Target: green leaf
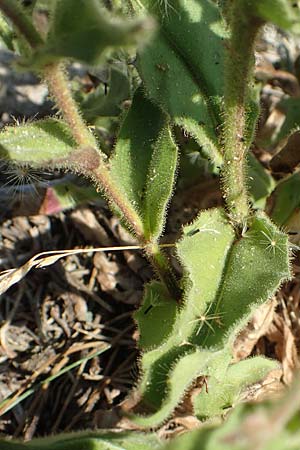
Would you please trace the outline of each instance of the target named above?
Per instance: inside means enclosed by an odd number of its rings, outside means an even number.
[[[172,193],[177,162],[177,149],[170,131],[167,118],[161,110],[143,96],[142,90],[140,88],[135,94],[132,105],[121,128],[113,156],[110,162],[111,166],[111,178],[116,182],[135,210],[140,215],[144,229],[144,235],[147,240],[156,240],[162,232],[165,220],[166,207]]]
[[[162,446],[160,439],[154,434],[145,434],[133,432],[118,432],[100,431],[88,431],[86,432],[72,433],[59,435],[54,437],[49,437],[33,440],[25,443],[21,443],[16,441],[10,442],[11,441],[0,440],[1,450],[160,450]]]
[[[283,281],[290,278],[289,247],[287,235],[279,230],[267,217],[263,212],[258,212],[254,218],[250,228],[232,247],[227,263],[226,269],[218,295],[212,308],[212,313],[220,315],[220,321],[214,328],[214,332],[201,331],[198,335],[198,339],[208,347],[222,344],[231,346],[237,333],[246,323],[254,308],[271,297]]]
[[[159,297],[159,289],[155,288],[157,296],[156,301],[151,303],[153,322],[146,325],[147,316],[143,314],[150,304],[148,290],[141,311],[136,316],[143,338],[143,345],[146,350],[142,358],[142,377],[139,387],[139,392],[142,397],[142,405],[149,409],[150,415],[134,418],[139,424],[147,427],[156,426],[168,418],[196,378],[203,375],[212,381],[211,393],[202,409],[200,399],[197,408],[197,416],[202,417],[217,414],[236,400],[241,389],[246,385],[261,378],[274,364],[268,361],[253,360],[253,370],[246,371],[250,364],[245,362],[235,366],[231,365],[233,344],[237,335],[249,319],[257,306],[270,298],[282,282],[290,277],[288,240],[262,212],[256,214],[249,224],[249,230],[241,237],[236,238],[234,231],[222,210],[212,210],[201,213],[194,223],[184,228],[184,236],[177,245],[178,255],[185,270],[185,287],[184,302],[170,318],[162,311],[160,320],[159,313],[164,296]],[[163,326],[166,332],[160,332],[158,339],[153,338],[157,328]],[[232,385],[228,382],[228,386],[223,383],[227,376],[233,380]],[[220,396],[219,388],[221,384],[225,391]],[[151,323],[153,328],[151,335]]]
[[[289,30],[296,33],[300,33],[300,14],[299,7],[297,1],[285,0],[253,0],[249,2],[249,0],[243,0],[244,5],[242,6],[244,7],[249,16],[254,15],[262,19],[267,22],[271,22],[283,29]]]
[[[293,173],[297,168],[300,164],[300,154],[299,150],[300,138],[300,132],[299,130],[289,135],[289,136],[284,145],[280,149],[273,157],[269,163],[269,165],[273,172],[277,173],[286,174]]]
[[[257,403],[248,404],[244,403],[238,406],[229,414],[227,414],[225,420],[220,421],[208,422],[196,430],[189,433],[185,433],[177,438],[173,439],[170,443],[166,445],[165,450],[251,450],[255,449],[266,450],[298,450],[300,446],[299,419],[299,406],[298,402],[299,380],[290,387],[283,396],[275,401],[268,401]],[[251,371],[250,364],[249,360],[249,368]]]
[[[99,193],[93,185],[79,185],[71,181],[47,187],[44,197],[41,201],[38,211],[39,214],[51,214],[77,207],[79,205],[90,202],[94,203],[104,201]]]
[[[157,377],[155,382],[159,384],[156,387],[156,394],[162,391],[162,387],[167,389],[167,395],[160,407],[151,416],[141,416],[135,417],[134,421],[140,426],[149,428],[158,426],[169,417],[172,412],[182,399],[184,394],[196,378],[207,370],[209,365],[211,354],[210,352],[196,350],[182,355],[173,365],[169,367],[169,375],[166,386]]]
[[[122,19],[110,18],[104,8],[101,8],[99,0],[58,0],[55,7],[45,45],[38,50],[31,61],[32,64],[38,66],[47,64],[60,58],[72,58],[80,60],[88,64],[96,64],[100,61],[104,51],[108,48],[140,44],[143,39],[148,37],[153,28],[153,22],[149,19],[126,20]]]
[[[285,119],[282,125],[278,134],[273,137],[272,144],[280,142],[284,139],[288,137],[292,132],[300,126],[300,100],[297,98],[285,98],[278,103],[277,108],[280,111],[285,114]]]
[[[120,115],[122,103],[126,100],[130,99],[130,84],[127,76],[119,70],[112,68],[110,73],[109,88],[108,94],[103,93],[103,86],[99,85],[96,90],[87,96],[81,104],[82,111],[86,120],[90,123],[99,116],[116,116]]]
[[[74,150],[76,145],[66,125],[61,121],[54,119],[47,119],[23,124],[15,126],[7,126],[4,130],[0,132],[0,159],[12,161],[22,164],[29,164],[34,167],[39,167],[56,159],[63,159],[69,156]]]
[[[272,200],[273,208],[272,206],[271,216],[275,223],[281,226],[286,226],[293,213],[299,210],[300,204],[300,173],[296,173],[279,183],[272,196]]]
[[[274,178],[264,169],[262,165],[255,157],[251,152],[248,159],[248,176],[249,192],[251,196],[253,203],[254,208],[264,209],[268,197],[274,189],[276,185]]]
[[[144,350],[148,350],[158,346],[170,335],[177,310],[177,306],[173,298],[170,299],[167,291],[161,283],[154,281],[147,285],[146,285],[143,302],[143,306],[133,315],[138,322],[140,335],[139,340],[139,346]],[[155,333],[153,333],[153,329],[156,329]]]
[[[271,403],[269,409],[265,408],[260,405],[256,405],[256,410],[247,404],[240,405],[222,422],[204,424],[200,428],[184,434],[170,441],[163,450],[251,450],[258,448],[261,450],[298,450],[300,441],[300,437],[299,433],[289,433],[280,427],[274,428],[268,419],[272,414],[272,408],[275,403]],[[266,426],[270,431],[266,439]],[[274,438],[270,440],[270,434],[273,434]]]
[[[191,337],[201,324],[197,320],[199,316],[207,310],[217,294],[227,255],[234,237],[233,229],[227,223],[223,212],[219,210],[212,210],[202,213],[192,225],[185,227],[184,231],[186,236],[178,245],[179,256],[185,267],[186,273],[185,301],[181,308],[177,307],[176,316],[171,312],[169,323],[164,323],[164,329],[168,330],[165,339],[159,344],[158,340],[154,342],[152,335],[157,333],[157,327],[162,325],[159,320],[159,316],[160,302],[158,298],[152,308],[152,317],[157,318],[153,322],[149,323],[147,333],[145,333],[145,325],[146,317],[139,313],[135,316],[138,322],[142,316],[141,329],[143,336],[143,346],[151,349],[143,354],[142,363],[143,376],[139,388],[144,404],[158,412],[153,418],[155,422],[164,420],[170,415],[175,404],[184,394],[185,390],[196,376],[204,373],[211,356],[209,352],[199,355],[190,356],[194,352],[194,347],[190,342]],[[184,356],[189,356],[188,360],[195,358],[198,362],[195,369],[189,362],[184,369],[188,375],[189,381],[183,380],[182,385],[177,389],[174,376],[169,382],[169,375],[173,373],[176,365]],[[147,426],[151,426],[151,419],[147,417],[138,417],[138,422]],[[141,312],[144,312],[150,300],[146,294]],[[167,315],[163,315],[163,319],[167,320]],[[227,361],[225,354],[223,359]],[[152,323],[152,334],[150,328]],[[161,332],[160,337],[164,337]],[[202,362],[199,366],[200,359]]]
[[[235,0],[231,2],[228,0],[220,0],[220,6],[224,15],[230,20],[230,8],[231,4],[235,4],[237,6],[233,8],[238,16],[234,20],[238,20],[249,26],[253,25],[253,18],[256,22],[256,24],[267,22],[272,23],[280,28],[296,33],[300,33],[299,19],[300,21],[300,12],[298,2],[291,0]]]
[[[219,126],[222,122],[221,115],[223,90],[224,54],[224,47],[227,34],[217,6],[209,0],[197,0],[186,2],[179,0],[173,0],[166,15],[164,8],[160,6],[160,2],[142,0],[143,5],[157,18],[160,25],[160,29],[155,38],[140,51],[138,61],[138,69],[145,85],[148,96],[164,109],[172,118],[176,124],[182,127],[199,142],[210,156],[217,164],[221,164],[222,159],[219,150],[218,136]]]
[[[9,50],[14,51],[15,48],[14,43],[15,36],[11,28],[2,13],[0,11],[0,39],[1,43],[5,45]]]
[[[225,409],[233,407],[238,402],[239,396],[245,387],[263,379],[271,370],[278,368],[279,364],[275,361],[260,357],[253,357],[229,366],[226,372],[221,379],[213,376],[209,377],[207,391],[204,388],[194,399],[194,408],[195,413],[199,418],[203,419],[223,414]]]

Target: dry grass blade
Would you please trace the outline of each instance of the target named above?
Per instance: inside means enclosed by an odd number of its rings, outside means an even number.
[[[58,372],[49,376],[44,380],[43,380],[36,385],[24,391],[24,389],[20,389],[17,393],[8,398],[7,398],[0,403],[0,416],[6,413],[22,401],[31,395],[38,389],[54,380],[69,371],[73,369],[84,362],[89,360],[101,354],[111,348],[111,345],[106,345],[106,346],[86,357],[82,358],[71,364],[63,368]]]
[[[53,264],[62,258],[72,255],[88,253],[120,251],[137,250],[143,250],[144,246],[133,245],[129,246],[109,247],[86,248],[84,249],[62,250],[56,250],[40,253],[32,257],[32,258],[19,268],[10,269],[0,273],[0,296],[4,293],[12,286],[24,278],[32,268],[43,268]],[[176,244],[163,244],[159,247],[164,248],[172,247]]]
[[[38,254],[33,257],[23,265],[21,267],[7,270],[0,273],[0,295],[4,293],[12,286],[21,280],[34,268],[43,268],[53,264],[62,258],[72,255],[88,253],[103,252],[134,250],[140,250],[144,248],[143,246],[130,246],[108,247],[91,248],[68,250],[62,250],[43,252]],[[160,247],[168,247],[173,246],[173,244],[164,244]]]

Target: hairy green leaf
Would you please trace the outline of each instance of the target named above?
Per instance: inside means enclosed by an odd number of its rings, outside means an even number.
[[[9,50],[14,51],[14,42],[15,36],[5,17],[4,17],[2,13],[0,13],[0,42],[6,46]]]
[[[142,378],[139,386],[142,402],[152,413],[135,419],[140,425],[149,427],[158,425],[168,417],[197,377],[204,376],[211,380],[211,395],[206,397],[202,410],[200,399],[197,405],[197,415],[201,417],[217,414],[235,402],[242,388],[264,376],[275,363],[264,360],[253,360],[253,370],[248,373],[245,368],[251,366],[248,362],[238,365],[231,365],[233,343],[238,333],[246,323],[257,305],[269,299],[274,293],[282,281],[290,277],[288,244],[286,235],[278,230],[263,213],[257,213],[245,235],[237,239],[222,210],[212,210],[201,213],[194,223],[184,228],[184,237],[177,245],[178,255],[185,270],[185,297],[183,305],[171,313],[169,323],[167,314],[161,310],[161,302],[166,296],[159,297],[158,285],[148,287],[141,311],[135,315],[141,327],[145,352],[142,359]],[[149,325],[145,325],[146,319],[145,314],[150,304],[153,320],[153,334]],[[220,394],[219,389],[227,375],[232,381],[232,385],[224,386],[224,394]],[[157,339],[153,338],[155,327],[164,326],[165,333],[161,332]],[[156,301],[151,300],[156,293]],[[183,371],[185,375],[178,376]]]
[[[219,379],[212,374],[207,381],[207,390],[202,389],[199,395],[195,397],[194,402],[195,413],[199,418],[203,419],[223,414],[226,407],[230,408],[238,402],[239,396],[245,387],[254,383],[263,378],[273,369],[278,368],[278,362],[261,357],[253,357],[230,365],[224,375]]]
[[[54,119],[39,120],[41,121],[30,122],[16,126],[7,126],[4,130],[0,132],[0,159],[13,161],[17,163],[25,164],[29,164],[33,166],[40,166],[55,159],[62,159],[68,157],[73,151],[76,145],[66,125],[61,121]]]
[[[237,333],[246,323],[252,310],[260,304],[270,298],[280,285],[282,281],[290,278],[288,238],[286,234],[278,230],[276,226],[260,211],[253,219],[251,226],[241,239],[234,243],[227,261],[226,270],[218,294],[212,307],[212,311],[220,316],[220,322],[215,325],[214,332],[200,332],[197,337],[208,346],[214,347],[222,343],[231,346]]]
[[[167,391],[167,395],[160,407],[152,414],[148,416],[138,416],[134,419],[137,424],[144,427],[156,427],[169,417],[172,412],[182,399],[184,394],[196,378],[207,370],[209,365],[211,354],[207,351],[201,351],[197,350],[187,352],[186,354],[180,355],[181,357],[167,370],[168,378],[165,386],[159,378],[155,378],[156,388],[156,395],[157,397],[164,387]],[[163,365],[161,370],[164,370]]]
[[[297,1],[285,0],[264,0],[263,2],[260,0],[243,0],[243,7],[249,16],[254,15],[262,19],[267,22],[271,22],[281,28],[289,30],[295,33],[300,33],[300,15],[299,6]]]
[[[88,95],[81,104],[82,111],[86,120],[90,123],[98,117],[103,116],[111,117],[112,116],[118,116],[121,111],[122,103],[126,100],[130,99],[130,84],[127,76],[119,70],[112,68],[110,73],[109,88],[108,94],[104,94],[102,85],[98,86],[96,90]]]
[[[298,450],[300,442],[300,434],[297,432],[293,434],[285,430],[274,428],[268,420],[271,414],[271,410],[264,409],[257,405],[257,412],[250,409],[248,405],[240,405],[233,412],[223,423],[211,424],[207,424],[196,430],[184,434],[173,440],[165,446],[164,450],[252,450],[255,448],[262,450]],[[269,433],[266,439],[265,427],[268,427]],[[270,438],[270,434],[273,434],[273,438]]]
[[[97,201],[104,202],[99,193],[93,185],[79,185],[71,181],[67,181],[59,184],[47,187],[45,194],[39,206],[38,213],[41,214],[52,214],[69,209],[77,207],[79,205],[90,202],[96,203]]]
[[[288,137],[294,130],[299,128],[300,124],[300,100],[297,98],[285,98],[277,105],[277,109],[285,114],[285,119],[278,133],[272,138],[272,143],[277,143]]]
[[[253,203],[254,208],[264,209],[266,202],[268,197],[274,189],[276,184],[273,178],[270,173],[265,170],[262,165],[255,157],[251,152],[249,155],[248,162],[249,192],[251,196]]]
[[[140,51],[138,61],[138,69],[146,87],[147,94],[171,116],[176,124],[180,125],[202,145],[216,163],[220,164],[222,159],[219,151],[218,134],[221,121],[221,113],[223,90],[223,79],[224,47],[227,36],[225,28],[216,5],[209,0],[196,0],[189,2],[178,0],[172,2],[166,13],[160,2],[155,2],[148,0],[142,0],[143,5],[157,18],[160,25],[160,29],[155,38]]]
[[[110,162],[112,179],[118,184],[133,207],[140,216],[143,224],[145,239],[154,240],[158,238],[162,232],[164,226],[166,207],[171,195],[173,187],[177,162],[177,149],[170,131],[167,117],[158,107],[144,97],[140,88],[134,96],[133,103],[125,119],[120,131],[114,153]]]
[[[53,437],[49,437],[38,439],[24,443],[21,443],[16,441],[10,442],[11,441],[0,440],[0,446],[1,450],[158,450],[162,448],[161,440],[154,434],[146,434],[131,432],[116,433],[103,431],[86,432],[64,434]]]
[[[167,331],[165,340],[153,342],[150,329],[147,334],[143,333],[144,348],[153,347],[150,351],[145,352],[142,359],[143,376],[139,389],[143,397],[143,401],[147,406],[158,411],[152,418],[156,423],[161,422],[170,415],[175,405],[180,399],[194,378],[204,373],[212,354],[207,352],[198,356],[198,352],[194,355],[195,348],[189,341],[194,332],[202,325],[197,318],[206,312],[217,293],[221,276],[226,261],[226,257],[234,237],[232,229],[226,222],[226,218],[220,210],[212,210],[204,213],[191,225],[185,228],[185,233],[188,238],[183,239],[178,246],[179,257],[186,267],[186,272],[190,274],[186,279],[186,298],[182,307],[178,308],[175,319],[173,313],[169,325],[164,323],[164,327]],[[196,368],[187,363],[184,369],[187,377],[178,390],[176,386],[176,380],[172,375],[178,362],[180,365],[180,360],[185,357],[199,359],[199,363]],[[151,426],[151,421],[151,417],[138,417],[138,422],[147,426]],[[149,296],[154,297],[150,287],[146,293],[142,310],[145,311],[145,305],[149,304]],[[161,325],[159,314],[155,314],[156,305],[152,303],[153,316],[158,318],[152,325]],[[189,257],[185,258],[185,251],[189,253]],[[186,248],[190,239],[193,243]],[[140,313],[136,317],[139,323]],[[202,272],[202,278],[199,277],[199,272]],[[159,299],[155,302],[159,304]]]
[[[101,8],[99,0],[57,0],[53,14],[46,42],[35,54],[31,62],[36,66],[44,65],[61,58],[72,58],[77,59],[89,64],[95,64],[100,61],[104,51],[108,48],[131,45],[139,43],[140,45],[141,40],[148,36],[153,27],[153,22],[149,19],[126,20],[122,19],[110,18],[104,8]]]
[[[286,226],[293,213],[299,209],[300,205],[300,175],[297,171],[296,173],[279,183],[272,196],[272,202],[273,204],[271,212],[271,216],[274,221],[280,226]]]
[[[138,321],[140,334],[139,341],[139,346],[144,350],[148,350],[158,346],[165,340],[172,330],[173,323],[175,319],[177,310],[177,306],[173,298],[170,299],[167,291],[161,283],[154,281],[147,285],[146,286],[144,296],[143,306],[135,313],[134,317]],[[153,329],[156,329],[155,333],[153,333]]]

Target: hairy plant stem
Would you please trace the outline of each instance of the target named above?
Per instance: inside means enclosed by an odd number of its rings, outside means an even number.
[[[225,63],[225,85],[224,106],[225,110],[223,130],[224,157],[223,178],[223,190],[226,204],[230,218],[234,224],[240,227],[245,223],[249,214],[249,203],[247,187],[246,162],[246,156],[248,148],[247,137],[247,102],[250,96],[249,93],[253,82],[252,78],[254,63],[254,46],[257,33],[261,23],[255,19],[251,21],[247,20],[243,21],[243,16],[240,8],[239,1],[233,1],[229,17],[231,36],[227,50],[227,57]]]
[[[112,206],[117,206],[123,214],[125,222],[135,235],[141,244],[144,246],[145,242],[143,230],[143,226],[139,217],[135,211],[127,201],[121,191],[112,179],[109,171],[106,164],[100,162],[99,167],[94,171],[94,179],[100,186],[104,191],[107,197],[112,204]]]
[[[170,263],[167,256],[165,254],[160,248],[158,244],[154,243],[145,246],[145,251],[147,256],[158,275],[161,280],[166,287],[168,291],[175,300],[181,300],[182,293],[179,287],[175,276],[170,266]]]
[[[97,143],[95,138],[90,131],[79,112],[78,108],[71,94],[66,75],[65,76],[63,65],[60,63],[51,63],[53,64],[46,65],[43,70],[42,76],[47,84],[49,92],[62,114],[65,120],[69,126],[75,140],[79,147],[90,147],[98,149]]]
[[[67,78],[60,63],[55,63],[45,66],[43,73],[43,77],[47,84],[50,94],[54,99],[65,120],[68,124],[75,140],[79,147],[84,148],[91,148],[96,149],[100,157],[97,162],[96,167],[92,169],[92,177],[95,182],[101,186],[109,200],[113,202],[120,210],[124,216],[125,220],[140,241],[143,242],[143,229],[142,224],[138,216],[126,199],[118,187],[113,181],[111,177],[107,166],[104,161],[105,155],[100,151],[96,140],[88,128],[80,114],[76,103],[71,94]]]
[[[68,84],[68,80],[65,74],[61,63],[52,63],[44,67],[41,76],[46,81],[49,91],[70,129],[74,139],[80,148],[93,149],[97,155],[97,164],[89,171],[85,169],[84,174],[90,176],[96,184],[100,186],[105,193],[108,200],[119,209],[123,216],[126,223],[136,236],[140,243],[145,247],[147,256],[162,281],[166,286],[171,295],[177,300],[180,296],[180,294],[174,274],[167,258],[157,245],[148,245],[144,235],[143,225],[138,215],[110,175],[108,164],[105,163],[105,156],[99,148],[96,139],[91,132],[81,116],[77,105],[73,98]],[[35,28],[19,3],[15,0],[0,0],[0,8],[27,41],[31,48],[34,50],[45,41]],[[76,166],[75,159],[72,164]]]
[[[147,256],[154,268],[172,296],[178,299],[180,295],[176,280],[167,258],[159,248],[158,246],[147,246],[147,242],[145,239],[143,225],[138,215],[111,177],[108,167],[104,160],[105,156],[98,148],[97,142],[80,115],[78,108],[71,94],[66,77],[59,64],[55,63],[45,67],[44,72],[44,78],[49,86],[49,91],[54,98],[66,121],[72,131],[74,139],[80,147],[87,148],[91,147],[98,150],[99,154],[99,164],[96,168],[92,170],[92,177],[96,183],[103,189],[107,197],[112,204],[117,206],[123,215],[124,219],[128,226],[136,236],[141,244],[145,245]]]

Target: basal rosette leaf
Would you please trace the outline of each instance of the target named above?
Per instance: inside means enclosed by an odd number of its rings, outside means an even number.
[[[212,356],[209,351],[199,352],[189,341],[191,336],[196,333],[201,324],[198,320],[199,316],[203,315],[217,294],[221,277],[226,261],[227,255],[234,238],[234,233],[222,210],[213,210],[204,212],[196,219],[194,223],[184,228],[184,237],[178,245],[178,254],[186,270],[185,282],[185,297],[182,305],[169,315],[160,313],[163,297],[159,298],[157,286],[148,285],[142,309],[135,316],[139,325],[142,337],[142,347],[147,350],[143,355],[141,363],[142,377],[139,387],[139,391],[143,398],[143,404],[155,411],[153,419],[155,423],[162,422],[168,417],[193,380],[198,376],[205,373]],[[186,377],[179,388],[176,387],[176,378],[172,375],[181,364],[181,358],[190,363],[182,362]],[[137,417],[138,423],[147,426],[151,426],[151,417]],[[146,326],[147,316],[145,312],[151,303],[152,321]],[[160,333],[160,339],[153,338],[157,328],[164,326],[166,334]],[[229,363],[227,355],[223,354],[223,362]],[[195,367],[189,362],[200,359]],[[156,302],[152,301],[156,294]],[[163,324],[162,320],[169,321]]]
[[[116,182],[140,217],[143,224],[145,239],[150,240],[156,240],[162,232],[165,219],[166,208],[172,193],[177,163],[177,147],[174,141],[170,130],[167,116],[156,106],[144,97],[143,93],[140,88],[135,94],[132,105],[121,127],[114,152],[110,162],[110,172],[112,179]]]
[[[139,424],[148,427],[155,426],[167,419],[197,377],[204,376],[211,380],[211,395],[205,398],[202,410],[200,399],[196,406],[196,412],[199,417],[217,414],[224,409],[232,406],[245,386],[264,377],[275,364],[271,361],[259,359],[252,361],[254,370],[244,370],[252,365],[247,362],[232,366],[232,348],[234,340],[248,320],[256,307],[270,298],[282,282],[290,277],[289,258],[289,246],[286,235],[278,230],[276,226],[262,213],[257,213],[249,224],[249,229],[242,237],[236,238],[234,230],[227,220],[222,210],[212,210],[201,213],[192,225],[184,227],[184,236],[177,245],[178,256],[185,270],[185,296],[183,304],[170,317],[170,322],[164,325],[167,332],[155,340],[151,337],[150,324],[146,334],[145,323],[141,323],[141,331],[143,335],[143,346],[146,350],[141,361],[142,377],[139,387],[143,405],[148,408],[151,414],[134,418]],[[162,326],[162,320],[167,321],[167,315],[159,317],[159,295],[155,302],[151,303],[153,334],[157,326]],[[149,297],[152,288],[150,286],[140,313],[136,314],[137,321],[148,320],[142,314],[150,304]],[[236,379],[230,386],[223,386],[223,381],[228,376]],[[177,381],[180,371],[184,371],[180,385]],[[224,395],[220,395],[220,386],[224,387]]]
[[[278,288],[283,281],[290,279],[289,245],[287,235],[279,230],[267,217],[264,213],[258,212],[252,220],[252,224],[245,235],[236,241],[232,247],[227,260],[226,269],[223,276],[219,291],[211,308],[211,313],[220,318],[214,322],[214,331],[202,329],[194,339],[195,341],[210,347],[215,348],[221,345],[227,345],[231,346],[237,333],[246,323],[253,309],[270,298]]]
[[[187,350],[187,354],[182,354],[175,363],[171,366],[167,375],[166,383],[159,377],[155,378],[155,382],[158,383],[156,390],[156,394],[162,393],[162,389],[166,389],[166,396],[160,407],[152,414],[148,416],[138,416],[133,420],[140,426],[148,428],[158,426],[168,418],[172,412],[180,402],[184,394],[188,389],[196,378],[208,369],[211,356],[210,352],[202,351],[196,349],[195,351]]]
[[[160,360],[174,350],[175,360],[179,353],[185,352],[184,344],[188,344],[189,339],[195,330],[198,330],[199,324],[196,319],[205,312],[217,294],[221,277],[226,261],[226,257],[234,238],[234,233],[221,210],[211,210],[201,214],[195,222],[184,229],[185,236],[177,246],[179,257],[186,270],[185,282],[185,296],[182,307],[177,307],[176,320],[172,313],[169,319],[172,324],[172,332],[156,348],[150,334],[144,338],[146,347],[155,347],[151,351],[144,353],[142,363],[144,374],[144,380],[142,385],[149,388],[148,379],[155,364],[160,365]],[[145,305],[151,301],[148,296],[152,297],[159,293],[157,289],[153,292],[151,284],[146,292]],[[152,302],[153,309],[160,307],[160,299],[157,295],[156,304]],[[153,322],[154,330],[161,322]],[[145,311],[144,304],[141,311]],[[201,278],[198,277],[203,270]],[[167,330],[170,325],[165,325]]]

